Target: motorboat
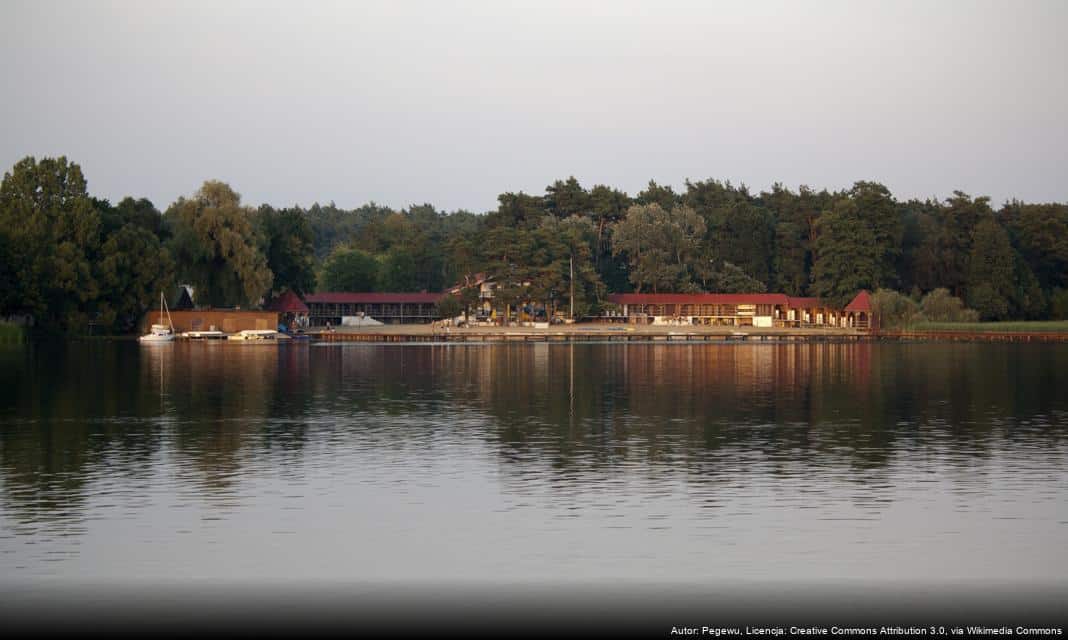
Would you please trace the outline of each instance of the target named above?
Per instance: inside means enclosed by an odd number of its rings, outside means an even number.
[[[193,340],[222,340],[227,338],[227,334],[221,331],[215,330],[197,330],[193,331],[188,331],[181,334],[181,337]]]
[[[144,344],[167,343],[173,342],[175,338],[175,334],[172,321],[165,300],[163,292],[161,292],[160,297],[161,306],[160,309],[160,320],[162,320],[165,310],[169,324],[152,324],[149,333],[144,335],[140,336],[139,341]]]
[[[288,339],[288,337],[275,330],[243,330],[235,334],[228,336],[228,340],[243,341],[272,341]]]

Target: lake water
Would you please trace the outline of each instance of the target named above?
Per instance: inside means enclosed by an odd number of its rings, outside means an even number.
[[[575,584],[783,582],[844,583],[1066,584],[1068,558],[1068,345],[986,344],[705,344],[293,345],[177,344],[147,348],[132,342],[85,342],[0,349],[0,583],[11,585],[217,581],[401,584]]]

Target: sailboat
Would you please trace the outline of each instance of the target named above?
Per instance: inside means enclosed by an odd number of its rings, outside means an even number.
[[[173,327],[173,323],[169,312],[169,308],[167,308],[163,292],[161,292],[160,301],[161,301],[160,316],[161,321],[165,310],[169,325],[157,324],[151,324],[150,333],[140,336],[139,341],[143,343],[165,343],[172,342],[175,338]]]

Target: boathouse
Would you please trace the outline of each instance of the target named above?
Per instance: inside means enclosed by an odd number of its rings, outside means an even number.
[[[345,318],[368,318],[386,324],[429,323],[437,318],[436,304],[446,294],[438,293],[338,292],[324,292],[306,295],[304,301],[308,309],[309,325],[314,326],[323,326],[329,323],[334,326],[339,326],[345,323]]]
[[[779,293],[748,293],[734,294],[712,293],[690,294],[650,294],[644,293],[612,294],[608,296],[609,302],[620,306],[622,314],[630,323],[664,325],[678,324],[687,325],[772,327],[787,328],[828,327],[870,329],[872,316],[870,298],[866,291],[861,291],[845,309],[836,308],[814,297],[794,297]]]
[[[158,309],[147,312],[142,323],[142,333],[147,333],[152,324],[168,324],[171,320],[176,332],[219,330],[226,333],[234,333],[244,330],[272,330],[276,328],[279,320],[279,313],[267,310],[214,309],[171,310],[169,315],[165,312],[161,314]]]

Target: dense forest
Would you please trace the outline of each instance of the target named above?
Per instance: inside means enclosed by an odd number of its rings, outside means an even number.
[[[0,191],[0,317],[31,316],[39,327],[82,333],[93,325],[104,331],[131,331],[162,290],[174,291],[177,282],[194,285],[198,305],[253,307],[284,290],[439,291],[477,272],[496,278],[503,303],[528,299],[566,306],[573,278],[577,314],[597,313],[609,292],[781,292],[843,304],[860,289],[892,289],[913,300],[940,288],[961,299],[984,319],[1068,319],[1068,204],[1008,202],[995,211],[988,199],[959,192],[944,200],[898,200],[879,182],[858,182],[844,191],[789,189],[779,184],[761,192],[715,180],[685,182],[681,191],[653,182],[633,196],[606,185],[584,187],[573,177],[553,182],[542,194],[502,193],[495,210],[480,214],[464,211],[444,212],[427,203],[398,210],[372,203],[348,211],[332,204],[301,207],[244,206],[233,187],[213,180],[161,211],[150,200],[128,197],[115,204],[92,196],[80,167],[64,158],[27,158],[5,173]]]

